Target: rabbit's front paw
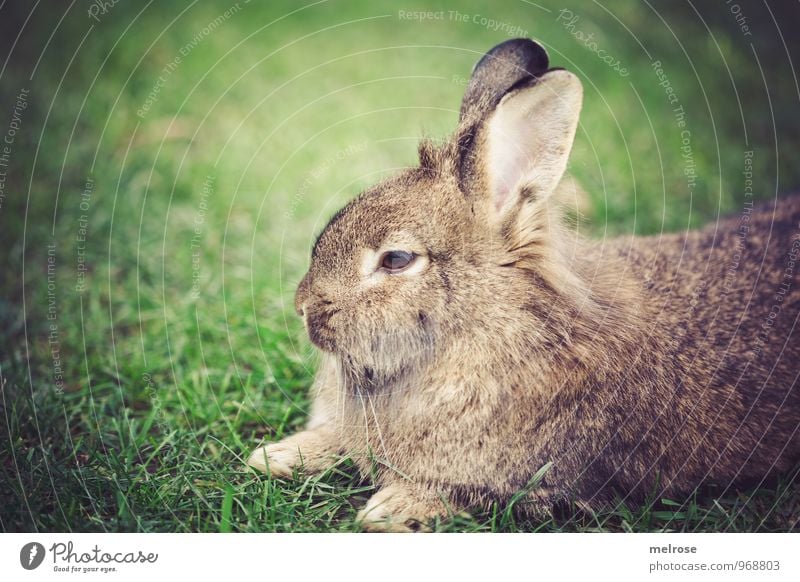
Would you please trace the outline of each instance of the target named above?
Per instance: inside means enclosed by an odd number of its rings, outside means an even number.
[[[300,456],[296,446],[284,441],[280,441],[255,449],[248,459],[247,464],[251,467],[263,472],[268,473],[274,477],[286,478],[292,476],[293,467],[300,465]]]
[[[443,516],[447,513],[445,505],[440,500],[424,496],[410,488],[402,485],[393,484],[382,489],[370,498],[365,506],[358,514],[356,519],[365,531],[380,532],[431,532],[431,521],[438,516]]]
[[[333,464],[337,448],[330,434],[321,430],[309,430],[297,433],[278,442],[269,444],[258,448],[248,458],[247,465],[274,477],[285,478],[291,477],[294,469],[301,469],[312,473],[321,472]]]

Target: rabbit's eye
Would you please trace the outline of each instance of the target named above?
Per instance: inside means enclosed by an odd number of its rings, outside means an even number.
[[[387,271],[394,272],[401,271],[411,264],[415,257],[413,253],[402,251],[389,251],[384,253],[381,259],[380,266]]]

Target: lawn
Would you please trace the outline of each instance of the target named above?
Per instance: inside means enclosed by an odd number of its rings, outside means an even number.
[[[800,187],[800,90],[791,62],[800,62],[800,53],[789,27],[800,15],[796,2],[771,7],[742,1],[739,14],[723,3],[702,7],[633,1],[616,3],[496,2],[240,2],[90,3],[39,5],[0,3],[0,246],[3,250],[0,302],[0,528],[5,531],[353,531],[356,510],[373,492],[345,459],[323,476],[275,481],[245,469],[242,461],[261,440],[277,440],[305,423],[316,356],[293,309],[293,291],[307,267],[310,247],[328,218],[359,190],[415,161],[418,137],[442,138],[454,128],[466,79],[481,53],[512,35],[539,38],[550,52],[552,64],[573,70],[585,83],[585,106],[569,170],[584,191],[577,226],[590,237],[680,231],[741,208],[748,178],[760,200]],[[566,512],[544,522],[520,521],[510,505],[440,523],[442,531],[782,531],[798,528],[800,491],[795,472],[753,489],[708,488],[684,504],[668,500],[591,515]]]

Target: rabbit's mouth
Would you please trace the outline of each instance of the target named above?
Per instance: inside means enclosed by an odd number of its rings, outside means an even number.
[[[344,386],[354,389],[373,391],[396,383],[428,367],[435,357],[434,337],[427,323],[416,327],[374,330],[370,333],[361,333],[348,339],[341,338],[336,349],[344,376]]]
[[[316,311],[306,313],[305,321],[310,340],[318,347],[325,351],[332,352],[336,351],[337,345],[334,331],[331,327],[330,322],[331,317],[337,313],[339,309],[328,309],[324,310]]]

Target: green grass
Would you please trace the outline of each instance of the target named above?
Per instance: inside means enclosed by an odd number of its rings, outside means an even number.
[[[21,87],[31,92],[13,148],[0,215],[0,246],[6,252],[0,284],[0,528],[6,531],[351,531],[356,511],[372,492],[346,459],[323,476],[277,481],[244,470],[242,460],[256,444],[296,431],[306,420],[315,356],[292,309],[293,290],[306,268],[311,242],[332,213],[359,190],[414,160],[418,136],[442,137],[454,128],[463,82],[480,54],[506,37],[474,22],[401,20],[397,10],[455,10],[519,26],[548,45],[553,63],[577,71],[586,86],[586,105],[569,170],[589,193],[582,226],[592,236],[681,230],[742,207],[744,150],[753,150],[757,197],[766,198],[800,185],[797,157],[800,132],[794,81],[769,13],[754,5],[747,16],[759,34],[745,40],[724,8],[705,9],[702,20],[689,8],[659,7],[660,15],[638,1],[613,16],[597,3],[573,9],[581,18],[577,25],[631,71],[622,79],[556,22],[558,2],[540,2],[549,12],[523,2],[458,4],[409,2],[387,4],[324,2],[300,10],[295,2],[241,3],[238,10],[205,35],[202,30],[234,3],[162,3],[144,10],[136,3],[118,3],[95,23],[79,8],[62,18],[61,8],[40,9],[30,18],[2,73],[0,131],[4,133]],[[520,521],[508,507],[440,523],[443,531],[783,531],[798,527],[800,491],[791,473],[756,489],[705,490],[681,506],[669,501],[589,515],[566,511],[549,521]],[[686,112],[699,181],[688,191],[679,129],[644,50],[661,62]],[[1,62],[28,14],[6,5],[0,11]],[[85,290],[76,291],[82,214],[87,228]],[[170,73],[163,70],[193,38],[201,40]],[[163,86],[143,118],[137,116],[161,74]],[[58,347],[64,386],[54,379],[53,347]],[[55,265],[48,298],[48,245],[53,244]],[[785,24],[797,19],[791,6],[775,17]],[[93,185],[86,207],[80,202],[88,177]],[[210,175],[214,192],[202,193]]]

